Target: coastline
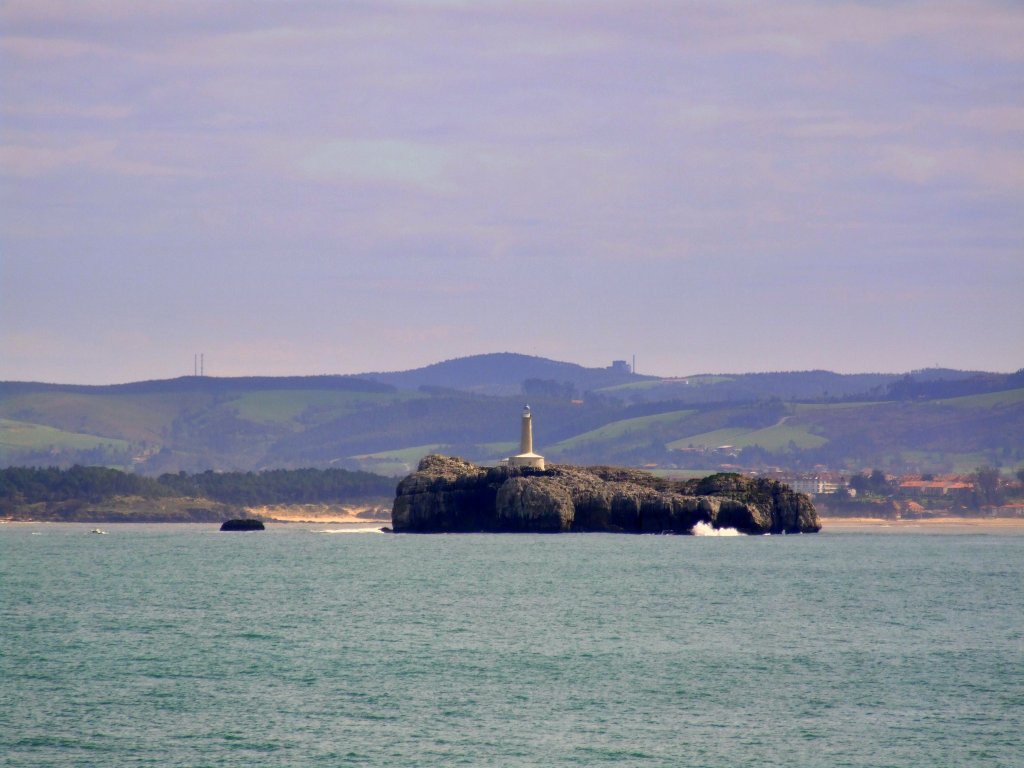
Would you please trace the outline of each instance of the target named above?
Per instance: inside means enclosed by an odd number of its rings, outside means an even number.
[[[832,517],[818,516],[822,527],[821,532],[925,532],[948,533],[1024,533],[1024,518],[964,517],[945,516],[941,517],[914,519],[896,519],[853,517]]]
[[[873,532],[878,533],[921,532],[960,533],[1024,533],[1024,518],[996,518],[942,517],[919,519],[892,519],[857,517],[819,517],[823,533]],[[253,506],[246,509],[247,513],[260,516],[265,522],[278,523],[390,525],[390,510],[377,506],[312,505]],[[97,524],[97,521],[18,520],[1,518],[0,525],[27,525],[45,523],[69,523],[85,525]],[[180,523],[188,521],[170,520],[166,522]],[[127,519],[119,522],[136,522]],[[113,524],[108,521],[98,521]]]
[[[266,522],[283,523],[323,523],[342,524],[363,523],[367,524],[378,523],[391,524],[391,509],[377,505],[291,504],[247,507],[245,511],[247,514],[259,517]]]
[[[270,523],[355,524],[391,524],[391,509],[380,503],[359,505],[322,503],[318,504],[296,504],[264,505],[223,509],[209,518],[200,520],[183,518],[179,515],[169,514],[161,518],[155,518],[149,513],[142,519],[133,519],[130,510],[114,519],[107,514],[82,515],[75,519],[57,519],[53,517],[0,517],[0,524],[77,523],[87,524],[150,523],[158,524],[173,523],[188,523],[217,524],[232,517],[251,516]]]

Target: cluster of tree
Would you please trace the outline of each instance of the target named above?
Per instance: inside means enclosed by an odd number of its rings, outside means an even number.
[[[854,474],[850,479],[848,484],[850,488],[856,491],[858,495],[872,494],[879,495],[887,495],[891,489],[891,485],[887,479],[885,473],[878,469],[873,469],[870,474],[858,473]]]
[[[985,373],[963,378],[945,378],[937,380],[923,380],[913,374],[908,374],[889,384],[886,389],[886,400],[940,399],[967,396],[1014,389],[1024,387],[1024,368],[1012,374]]]
[[[45,392],[56,393],[91,394],[95,395],[189,393],[201,392],[235,396],[242,392],[292,390],[325,390],[380,393],[393,392],[394,388],[386,384],[363,377],[339,375],[256,377],[231,377],[185,376],[173,379],[155,380],[105,385],[84,385],[5,381],[0,382],[0,396]]]
[[[989,507],[995,507],[1024,496],[1024,467],[1016,471],[1017,484],[1005,481],[999,469],[989,466],[983,466],[975,469],[970,475],[969,488],[962,488],[944,496],[928,498],[929,508],[948,509],[952,511],[976,511]],[[907,496],[898,485],[887,480],[885,473],[878,469],[873,469],[870,474],[858,473],[851,477],[848,484],[849,488],[857,491],[857,501],[872,502],[879,499],[907,500]],[[829,502],[850,502],[850,496],[846,488],[840,487]],[[934,479],[934,475],[927,473],[920,477],[925,481]]]
[[[68,467],[75,465],[88,466],[128,466],[131,462],[133,453],[132,448],[118,448],[114,444],[106,443],[87,448],[77,448],[65,445],[51,445],[34,450],[18,450],[15,456],[11,456],[9,451],[0,450],[0,464],[14,464],[14,458],[19,466],[49,466],[54,465]]]
[[[787,401],[821,400],[826,401],[859,397],[870,391],[882,392],[897,376],[890,374],[839,374],[819,370],[796,372],[777,372],[715,375],[710,378],[702,376],[681,380],[664,380],[656,386],[626,390],[628,399],[634,402],[675,400],[690,405],[698,404],[747,403],[776,398]]]
[[[259,472],[219,472],[207,471],[197,474],[179,473],[162,475],[156,480],[160,485],[173,491],[178,495],[200,497],[230,504],[248,505],[263,504],[336,502],[392,496],[395,489],[395,479],[367,472],[341,469],[307,469],[278,469]]]
[[[577,397],[577,388],[571,381],[561,382],[551,379],[528,378],[522,382],[522,390],[524,397],[534,401],[551,400],[572,400]]]
[[[170,495],[170,490],[153,479],[103,467],[77,465],[68,469],[52,468],[11,467],[0,469],[0,503],[22,503],[59,502],[77,500],[94,502],[116,496],[137,496],[152,498]]]
[[[356,472],[340,469],[307,469],[217,473],[210,471],[197,474],[180,473],[151,478],[101,467],[74,466],[69,469],[12,467],[0,469],[0,507],[25,504],[83,501],[96,502],[115,497],[136,496],[145,498],[192,497],[239,505],[299,503],[342,502],[382,498],[394,494],[395,479],[364,472]]]
[[[974,507],[979,508],[985,506],[997,506],[1003,502],[1003,494],[1000,485],[1000,470],[989,466],[984,466],[976,469],[972,476],[973,486],[972,502]]]

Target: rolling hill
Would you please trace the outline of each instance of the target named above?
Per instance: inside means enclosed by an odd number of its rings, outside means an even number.
[[[512,452],[518,437],[518,416],[527,390],[536,415],[535,442],[551,461],[712,470],[729,466],[856,469],[878,467],[893,471],[967,471],[982,464],[1014,468],[1024,463],[1024,382],[1020,374],[927,373],[843,375],[824,372],[698,376],[679,381],[639,377],[620,369],[593,369],[526,356],[501,354],[450,361],[414,371],[360,376],[210,378],[196,377],[95,387],[23,382],[0,382],[0,466],[69,466],[76,463],[131,468],[140,473],[338,466],[401,475],[428,452],[452,453],[480,461],[494,461]]]
[[[562,384],[569,383],[580,394],[599,389],[653,380],[654,377],[635,375],[626,367],[588,368],[572,363],[555,361],[544,358],[511,353],[493,353],[448,360],[421,368],[401,372],[360,374],[360,378],[388,384],[400,389],[414,390],[425,387],[451,389],[482,394],[505,396],[519,396],[524,380],[547,381]]]

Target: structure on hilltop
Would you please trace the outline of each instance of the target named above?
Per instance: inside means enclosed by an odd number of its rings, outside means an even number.
[[[521,438],[520,453],[507,459],[502,463],[511,467],[527,467],[539,470],[545,470],[545,462],[544,457],[533,452],[532,425],[532,416],[530,406],[526,405],[523,410],[521,424]]]

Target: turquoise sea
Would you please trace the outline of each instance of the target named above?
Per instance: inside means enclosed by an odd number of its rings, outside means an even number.
[[[1024,534],[850,533],[762,537],[704,537],[603,535],[386,535],[340,526],[278,525],[263,533],[227,534],[205,525],[111,525],[108,535],[89,534],[90,525],[0,524],[0,766],[673,766],[1024,766]]]

